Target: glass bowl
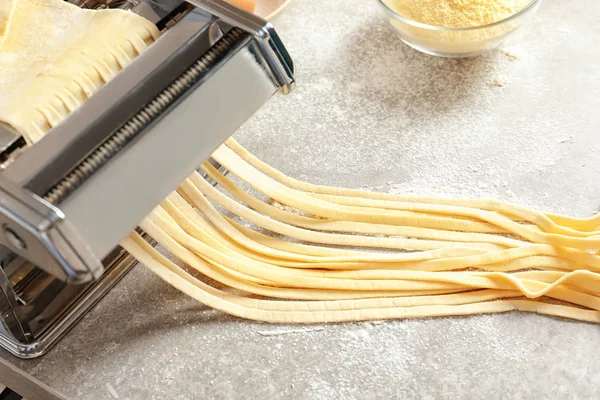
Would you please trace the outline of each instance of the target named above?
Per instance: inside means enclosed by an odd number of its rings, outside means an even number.
[[[432,55],[446,57],[468,57],[477,55],[495,48],[506,42],[509,37],[513,37],[518,30],[529,22],[537,10],[542,0],[532,0],[528,5],[518,12],[502,20],[489,24],[480,26],[460,28],[449,28],[429,25],[411,20],[398,14],[390,5],[393,0],[377,0],[388,17],[388,21],[397,31],[402,41],[420,51]]]

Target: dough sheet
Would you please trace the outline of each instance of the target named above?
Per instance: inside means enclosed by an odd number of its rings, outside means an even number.
[[[29,144],[34,143],[76,109],[158,37],[159,33],[154,24],[130,12],[118,10],[85,10],[60,0],[0,0],[0,121],[23,135]]]

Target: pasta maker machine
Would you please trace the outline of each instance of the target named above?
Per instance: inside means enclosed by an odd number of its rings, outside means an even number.
[[[220,0],[69,0],[74,4],[87,8],[126,8],[155,23],[162,33],[161,37],[72,114],[29,148],[21,136],[5,126],[0,126],[0,244],[0,345],[19,358],[39,357],[54,344],[136,263],[118,244],[164,198],[276,92],[287,94],[294,88],[293,63],[270,23]]]

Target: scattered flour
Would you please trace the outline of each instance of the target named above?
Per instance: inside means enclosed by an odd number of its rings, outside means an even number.
[[[262,331],[257,331],[258,334],[262,336],[278,336],[294,334],[302,334],[312,332],[321,331],[325,329],[322,327],[315,327],[313,328],[303,328],[281,329],[277,329]]]

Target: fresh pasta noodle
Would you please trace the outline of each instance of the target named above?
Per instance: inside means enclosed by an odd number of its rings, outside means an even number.
[[[455,207],[446,198],[436,207],[414,207],[409,210],[433,225],[421,230],[401,225],[405,216],[380,223],[380,203],[366,203],[341,190],[335,195],[311,197],[303,185],[287,186],[290,181],[279,173],[264,186],[262,172],[246,161],[248,152],[236,143],[236,152],[219,149],[217,160],[254,189],[276,196],[282,207],[276,207],[256,197],[207,163],[202,168],[219,186],[219,191],[197,173],[193,174],[142,223],[141,227],[175,256],[201,275],[194,277],[153,250],[136,233],[122,244],[157,274],[190,295],[213,307],[238,316],[264,321],[309,323],[386,318],[408,318],[501,312],[515,310],[535,312],[594,322],[600,319],[600,258],[592,252],[570,246],[587,237],[593,246],[593,235],[571,234],[569,229],[557,229],[540,213],[503,208],[504,213],[491,209],[482,210],[462,201]],[[325,212],[338,199],[330,196],[340,196],[350,212]],[[209,286],[202,276],[219,282],[235,292]],[[457,225],[436,225],[432,220],[443,215]],[[376,222],[353,220],[356,215],[377,215]],[[502,228],[481,233],[482,223]],[[504,230],[526,239],[514,239],[499,235]],[[319,215],[315,216],[313,206],[316,202]],[[260,233],[253,226],[272,234]]]

